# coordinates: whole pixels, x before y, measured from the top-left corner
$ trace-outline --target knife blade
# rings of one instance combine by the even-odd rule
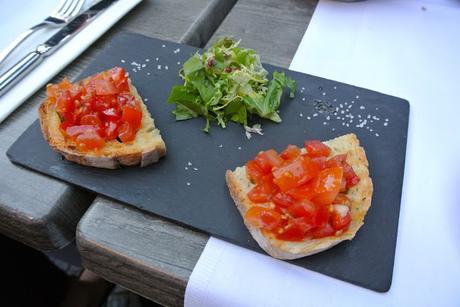
[[[37,46],[35,51],[32,51],[19,61],[0,77],[0,97],[6,92],[23,77],[25,73],[30,71],[44,59],[62,46],[67,41],[77,33],[85,26],[90,23],[92,19],[102,11],[118,0],[101,0],[80,14],[45,42]]]

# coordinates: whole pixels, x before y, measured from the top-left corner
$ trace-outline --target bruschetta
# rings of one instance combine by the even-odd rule
[[[66,79],[57,84],[47,84],[47,98],[39,108],[39,118],[43,134],[46,140],[53,149],[61,154],[68,160],[84,165],[101,168],[115,169],[121,166],[129,166],[136,165],[145,166],[158,161],[160,157],[166,154],[166,147],[159,130],[155,126],[154,121],[134,86],[123,68],[117,67],[94,75],[73,84]]]
[[[363,224],[365,216],[371,204],[373,185],[369,174],[367,157],[355,134],[349,134],[324,142],[308,140],[302,148],[290,144],[280,155],[274,149],[261,152],[244,166],[226,172],[226,180],[230,193],[252,236],[269,255],[281,259],[296,259],[324,251],[345,240],[351,240]]]

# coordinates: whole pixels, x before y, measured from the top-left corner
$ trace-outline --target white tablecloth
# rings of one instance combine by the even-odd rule
[[[460,204],[459,197],[460,177],[458,120],[460,113],[458,94],[460,87],[460,2],[453,0],[399,0],[371,0],[353,3],[345,3],[321,0],[291,64],[291,69],[324,77],[402,97],[410,101],[411,110],[405,174],[393,282],[390,291],[384,294],[371,291],[252,252],[213,238],[209,240],[192,274],[186,289],[185,306],[456,306],[460,306]]]

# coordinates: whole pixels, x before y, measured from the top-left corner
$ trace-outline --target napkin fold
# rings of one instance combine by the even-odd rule
[[[143,0],[120,0],[115,2],[97,16],[68,42],[51,55],[43,60],[39,65],[0,98],[0,123],[27,99],[76,58],[129,11]],[[58,1],[52,0],[35,2],[25,1],[9,1],[2,9],[2,15],[9,15],[2,19],[7,21],[3,24],[9,31],[3,31],[0,35],[0,49],[6,47],[18,34],[47,17],[58,3]],[[0,74],[4,72],[27,53],[34,50],[37,45],[45,41],[59,30],[47,28],[36,33],[15,51],[0,67]],[[90,1],[86,0],[82,12],[98,1]],[[24,7],[29,7],[25,11]]]
[[[460,164],[457,156],[460,151],[457,129],[460,106],[458,99],[460,60],[460,2],[453,0],[399,0],[377,0],[349,3],[320,0],[290,67],[294,70],[344,82],[408,99],[411,105],[411,112],[404,184],[392,288],[384,295],[244,249],[214,238],[210,238],[189,280],[185,295],[185,306],[459,306],[460,246],[458,239],[460,235],[458,189],[460,182]]]

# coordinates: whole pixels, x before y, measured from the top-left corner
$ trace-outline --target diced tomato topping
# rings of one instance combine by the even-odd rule
[[[294,160],[285,165],[278,167],[273,170],[274,181],[279,187],[282,191],[287,191],[297,187],[305,183],[317,175],[319,171],[317,164],[312,161],[309,157],[303,156],[299,156]]]
[[[332,227],[336,230],[342,230],[348,227],[351,221],[351,216],[349,207],[344,205],[333,205],[334,209],[332,214],[331,217],[331,223]]]
[[[142,112],[141,111],[130,106],[126,105],[127,106],[122,107],[122,120],[127,123],[135,129],[138,129],[141,125],[142,116]]]
[[[288,147],[279,155],[285,160],[292,160],[298,157],[301,153],[301,149],[298,147],[294,145],[288,145]]]
[[[95,132],[84,132],[86,133],[79,134],[76,138],[77,147],[81,150],[91,150],[103,147],[105,143],[104,139],[103,139]]]
[[[307,151],[307,154],[311,157],[327,157],[329,156],[331,151],[329,147],[320,141],[318,140],[312,140],[310,141],[306,141],[305,143],[305,147]]]
[[[329,224],[325,224],[325,226],[324,227],[316,228],[312,231],[312,238],[317,239],[326,237],[331,236],[335,234],[335,231],[333,227]]]
[[[281,225],[282,221],[281,214],[273,209],[257,206],[253,206],[247,211],[245,216],[248,222],[255,227],[264,229],[268,230],[272,230],[276,228]]]
[[[248,192],[248,196],[250,200],[256,203],[262,203],[271,201],[273,195],[278,189],[276,185],[272,182],[268,181],[263,181],[259,183]]]
[[[65,136],[76,142],[80,151],[91,150],[103,147],[106,141],[111,141],[117,138],[123,142],[130,142],[135,139],[136,133],[140,129],[142,120],[142,111],[141,104],[130,91],[127,75],[123,68],[117,67],[95,75],[77,84],[72,84],[66,79],[57,84],[47,86],[48,99],[55,104],[57,112],[61,120],[60,127]]]
[[[329,157],[330,151],[329,147],[318,141],[309,141],[304,143],[308,153],[303,154],[298,146],[290,145],[279,155],[272,149],[259,153],[254,160],[249,160],[246,164],[246,169],[249,179],[256,185],[246,194],[253,203],[265,204],[253,206],[246,214],[247,220],[254,226],[270,232],[278,239],[288,241],[301,241],[308,238],[314,239],[337,235],[348,228],[351,222],[351,201],[345,194],[351,186],[359,182],[359,178],[355,173],[353,169],[346,161],[348,155],[344,154]]]
[[[282,207],[288,207],[294,204],[295,201],[296,200],[287,194],[282,192],[279,192],[273,196],[272,200],[277,206]]]
[[[283,159],[279,156],[275,150],[271,149],[260,153],[256,156],[255,160],[264,171],[265,172],[269,172],[271,171],[273,167],[279,166],[283,163]]]
[[[256,161],[252,160],[251,160],[246,163],[246,171],[251,181],[254,183],[260,182],[268,173],[263,170]]]
[[[119,134],[118,136],[123,143],[125,143],[133,141],[135,138],[136,133],[134,129],[131,125],[126,122],[123,122],[119,127]]]
[[[332,203],[338,194],[340,190],[343,173],[342,168],[338,167],[333,167],[322,170],[315,179],[314,184],[314,191],[316,195],[313,197],[313,201],[320,204],[328,204]]]

